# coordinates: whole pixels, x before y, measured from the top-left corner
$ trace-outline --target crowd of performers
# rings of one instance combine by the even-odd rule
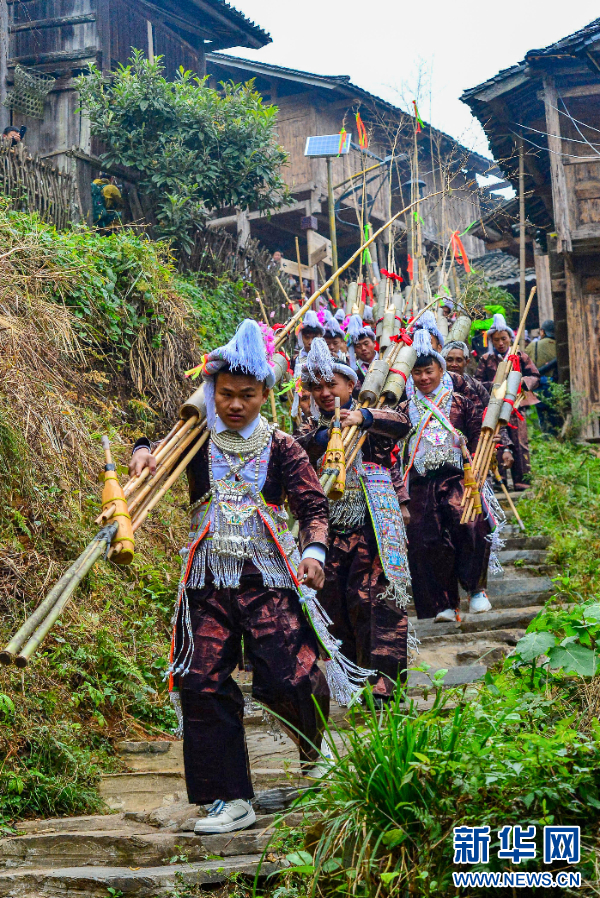
[[[488,486],[482,515],[472,523],[462,524],[463,444],[474,454],[496,367],[509,351],[513,332],[501,315],[495,315],[488,346],[473,375],[470,349],[464,342],[444,342],[433,314],[425,311],[409,331],[417,357],[404,395],[395,407],[360,408],[356,398],[370,365],[378,356],[377,338],[368,318],[308,311],[298,331],[298,350],[293,360],[295,433],[288,435],[260,414],[274,380],[271,336],[266,327],[247,318],[229,343],[204,357],[201,368],[210,438],[187,467],[192,519],[176,606],[170,668],[172,694],[182,721],[186,782],[190,803],[208,808],[195,825],[198,834],[243,830],[254,822],[253,791],[243,723],[244,699],[233,675],[242,660],[252,668],[252,696],[276,715],[297,744],[304,775],[318,779],[325,771],[329,751],[322,737],[331,699],[350,704],[370,682],[376,704],[384,704],[406,678],[411,637],[406,607],[412,597],[417,617],[448,623],[459,620],[459,586],[467,593],[472,615],[491,610],[485,582],[503,516]],[[355,426],[366,438],[347,471],[343,498],[329,502],[319,480],[339,400],[341,427]],[[530,472],[526,427],[519,421],[500,435],[497,461],[503,477],[512,468],[516,488],[524,487]],[[149,439],[136,442],[129,470],[134,475],[155,464]],[[526,390],[536,389],[539,373],[526,353],[518,353]]]

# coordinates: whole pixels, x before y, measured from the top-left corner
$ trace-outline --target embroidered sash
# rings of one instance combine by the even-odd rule
[[[410,575],[407,554],[406,533],[397,494],[392,481],[391,473],[387,468],[371,463],[364,463],[362,467],[361,479],[378,546],[379,553],[385,576],[389,583],[383,597],[392,599],[398,607],[405,608],[409,600]]]

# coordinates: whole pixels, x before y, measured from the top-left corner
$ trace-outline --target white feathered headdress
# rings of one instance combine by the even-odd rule
[[[512,328],[507,325],[504,315],[501,313],[496,313],[493,317],[493,322],[492,326],[488,331],[488,335],[491,335],[496,332],[506,331],[513,340],[515,335]]]
[[[207,426],[213,428],[216,418],[216,412],[214,398],[214,377],[221,369],[228,367],[235,372],[252,376],[270,388],[275,385],[275,372],[270,360],[263,332],[257,322],[251,319],[245,319],[240,324],[231,340],[225,345],[214,350],[203,359],[202,369],[207,415]]]

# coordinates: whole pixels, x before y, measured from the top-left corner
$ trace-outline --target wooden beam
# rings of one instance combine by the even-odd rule
[[[577,98],[591,96],[600,94],[600,85],[597,81],[593,83],[560,88],[560,94],[562,98]],[[537,94],[537,98],[543,102],[544,100],[544,92],[540,90]]]
[[[9,26],[9,33],[13,33],[43,29],[91,23],[96,21],[96,13],[90,13],[82,15],[66,16],[55,18],[35,20],[27,22],[15,24]]]
[[[84,48],[80,50],[68,50],[51,52],[34,55],[26,55],[14,57],[8,59],[8,66],[13,67],[18,64],[31,65],[42,65],[52,63],[72,62],[85,60],[86,59],[95,60],[98,48],[94,46]]]
[[[158,7],[150,2],[144,2],[144,0],[137,0],[139,6],[145,9],[156,20],[160,20],[174,25],[195,35],[204,41],[211,41],[215,34],[200,27],[198,25],[183,17],[177,9],[170,3],[165,2],[165,6]],[[192,48],[197,52],[197,48]],[[179,33],[176,37],[180,38]]]
[[[250,42],[245,46],[249,46],[259,49],[262,45],[261,41],[252,36],[250,32],[250,28],[245,28],[226,16],[220,13],[212,6],[202,0],[192,0],[193,4],[205,14],[209,20],[217,21],[226,26],[228,32],[234,31],[243,35]]]
[[[568,209],[568,198],[566,180],[562,159],[562,144],[558,106],[558,97],[553,75],[549,75],[544,78],[544,103],[545,107],[547,136],[552,186],[553,212],[554,222],[558,237],[557,248],[558,253],[570,252],[572,247],[569,224]]]
[[[66,156],[79,160],[108,173],[120,177],[124,180],[133,183],[138,182],[141,178],[140,174],[124,167],[117,165],[112,165],[102,160],[98,157],[88,154],[76,147],[64,151]]]

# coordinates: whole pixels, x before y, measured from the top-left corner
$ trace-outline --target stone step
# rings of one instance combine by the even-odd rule
[[[471,683],[483,679],[487,671],[487,666],[480,664],[472,664],[467,666],[458,666],[448,668],[443,680],[443,688],[451,688]],[[432,668],[428,673],[417,671],[411,671],[409,677],[407,695],[412,696],[422,694],[425,688],[431,689],[433,676],[436,668]]]
[[[40,819],[19,822],[17,826],[19,834],[24,834],[102,831],[129,830],[133,833],[148,833],[156,831],[156,827],[151,825],[148,821],[129,818],[124,814],[107,814],[105,815],[90,815],[75,817],[54,818]]]
[[[499,611],[503,609],[520,608],[525,606],[530,607],[537,605],[543,607],[545,600],[550,597],[551,592],[530,592],[526,594],[519,592],[496,595],[492,591],[488,589],[488,596],[492,605],[492,611]],[[461,598],[461,618],[468,614],[469,602],[468,598]]]
[[[115,748],[119,757],[132,773],[148,773],[155,772],[162,776],[169,773],[177,774],[183,772],[183,744],[181,740],[168,740],[161,741],[157,740],[152,742],[120,742],[116,744]]]
[[[543,536],[529,536],[518,530],[506,533],[505,540],[505,550],[540,550],[547,549],[551,543],[551,538]]]
[[[496,598],[510,596],[519,596],[523,598],[522,605],[528,604],[527,599],[535,596],[535,601],[529,604],[542,603],[554,593],[554,588],[551,580],[545,576],[527,576],[519,572],[519,577],[503,576],[505,577],[489,577],[487,592],[492,602]]]
[[[432,637],[451,636],[463,633],[470,633],[514,628],[525,629],[531,621],[540,611],[540,606],[498,610],[479,614],[465,614],[460,622],[452,623],[437,623],[432,619],[424,619],[408,618],[413,626],[419,639]]]
[[[489,578],[487,593],[492,605],[492,612],[506,609],[542,606],[551,597],[555,590],[550,579],[544,576],[519,576],[518,578],[514,577],[503,578],[499,577]],[[462,618],[471,620],[483,615],[472,615],[468,614],[469,602],[468,598],[463,593],[461,597],[460,612]],[[411,602],[406,606],[410,619],[416,616],[415,605]],[[445,625],[437,624],[438,628]]]
[[[219,884],[225,882],[234,873],[254,877],[259,867],[261,876],[266,876],[278,869],[278,863],[265,860],[262,864],[260,854],[239,857],[134,869],[128,866],[85,866],[6,870],[0,872],[0,898],[62,898],[76,896],[83,898],[107,898],[109,888],[125,898],[172,898],[176,886],[185,891],[185,887]]]
[[[209,852],[200,838],[188,833],[153,832],[136,834],[126,830],[29,834],[22,836],[11,836],[0,839],[0,867],[29,867],[104,866],[111,865],[141,867],[167,864],[175,856],[184,855],[191,861],[202,860]]]
[[[198,812],[189,822],[189,831],[170,832],[160,831],[134,833],[130,829],[31,834],[20,836],[10,836],[0,839],[0,867],[99,866],[109,865],[139,867],[165,865],[176,859],[186,862],[195,862],[213,856],[229,857],[260,853],[264,851],[273,835],[273,816],[269,817],[269,823],[259,822],[253,828],[223,835],[219,834],[200,836],[194,835],[193,826],[198,818]]]
[[[458,630],[440,636],[435,634],[436,630],[432,630],[433,635],[421,635],[421,654],[425,655],[430,653],[435,655],[436,648],[439,652],[450,647],[457,651],[463,646],[470,646],[474,640],[485,641],[498,645],[503,645],[513,648],[525,634],[525,628],[515,628],[505,629],[501,628],[496,630],[489,629],[480,631],[475,634]],[[442,625],[434,625],[438,628]]]
[[[185,795],[185,779],[182,771],[167,771],[153,770],[149,772],[142,771],[129,773],[107,774],[102,776],[99,791],[101,797],[109,808],[121,811],[137,811],[148,810],[162,806],[165,802],[177,800]]]
[[[498,553],[498,559],[502,565],[512,565],[517,561],[521,562],[528,565],[544,565],[548,556],[548,551],[543,549],[504,549]]]

